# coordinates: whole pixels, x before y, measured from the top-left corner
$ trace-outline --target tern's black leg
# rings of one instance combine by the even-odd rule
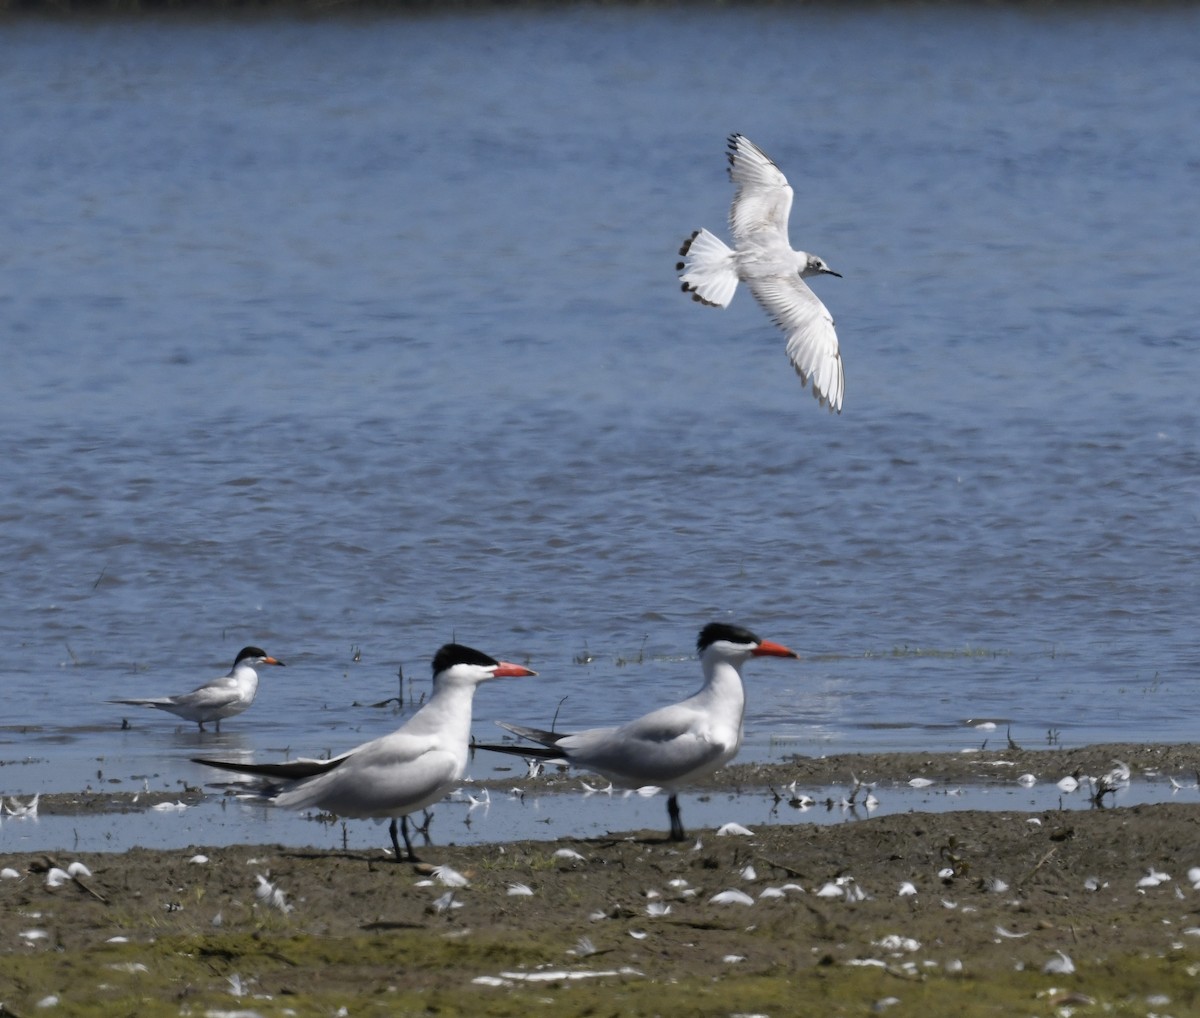
[[[668,798],[667,804],[671,827],[670,834],[670,839],[674,841],[682,841],[686,839],[686,833],[681,821],[680,812],[676,794],[672,793]]]
[[[403,837],[406,851],[402,852],[398,835],[398,828],[397,819],[393,817],[389,827],[389,831],[395,854],[395,861],[399,862],[404,861],[415,862],[419,861],[413,849],[408,831],[407,816],[399,818],[399,832]]]

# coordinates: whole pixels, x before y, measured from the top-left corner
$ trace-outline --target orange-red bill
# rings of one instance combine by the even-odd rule
[[[536,676],[536,672],[523,666],[517,664],[501,661],[493,673],[494,677],[513,677]]]
[[[791,658],[799,658],[798,654],[781,644],[768,640],[764,640],[751,652],[755,656],[775,656]]]

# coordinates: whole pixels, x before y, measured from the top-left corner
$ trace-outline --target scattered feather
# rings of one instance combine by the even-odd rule
[[[432,872],[433,877],[442,885],[448,887],[460,887],[469,886],[469,881],[467,877],[447,865],[435,866]]]
[[[581,779],[580,783],[584,789],[585,797],[595,794],[607,794],[611,796],[615,790],[611,780],[606,787],[592,786],[585,780]]]
[[[10,867],[6,867],[0,870],[0,879],[11,880],[20,879],[21,875],[18,871]]]
[[[48,872],[46,876],[45,885],[49,888],[56,888],[70,882],[72,878],[66,871],[58,867],[52,867]]]
[[[642,797],[650,797],[655,795],[662,791],[661,787],[650,785],[649,785],[636,788],[636,794]]]
[[[86,865],[78,861],[72,861],[67,868],[67,873],[72,877],[91,877],[92,873]]]
[[[39,929],[30,929],[19,933],[18,936],[29,943],[33,943],[40,940],[48,940],[50,935],[47,931]]]
[[[172,811],[181,812],[189,808],[186,804],[180,801],[172,802],[164,802],[156,804],[150,807],[151,810],[162,812]]]
[[[1029,936],[1028,932],[1022,933],[1016,933],[1008,930],[1001,926],[997,925],[995,928],[995,933],[999,936],[1006,939],[1019,939]]]
[[[1147,875],[1138,880],[1136,887],[1142,888],[1156,887],[1171,879],[1169,875],[1165,872],[1157,871],[1151,866],[1148,870]]]
[[[1031,787],[1035,785],[1037,781],[1036,777],[1030,773],[1025,773],[1017,778],[1017,783],[1024,787]]]
[[[918,893],[915,885],[911,882],[905,881],[900,884],[898,891],[898,896],[912,896]]]
[[[728,954],[723,957],[723,962],[729,964],[735,964],[743,962],[746,960],[745,956],[733,954]]]
[[[1050,958],[1043,967],[1042,971],[1047,974],[1064,975],[1068,975],[1072,974],[1076,971],[1075,966],[1071,958],[1062,951],[1056,951],[1055,956]]]
[[[1079,781],[1074,777],[1069,775],[1057,781],[1057,787],[1064,792],[1071,792],[1076,790],[1079,786]]]
[[[500,979],[523,982],[553,982],[572,981],[592,978],[622,976],[643,976],[641,972],[630,967],[623,967],[619,969],[607,970],[548,970],[526,971],[508,971],[500,973]]]
[[[768,887],[762,890],[759,894],[759,899],[774,898],[786,898],[786,893],[782,888]]]
[[[982,881],[983,888],[989,892],[994,893],[1005,893],[1009,888],[1007,882],[1000,878],[996,877],[987,878]]]
[[[529,886],[522,883],[515,883],[508,885],[507,892],[507,896],[533,896],[534,892]]]
[[[927,787],[934,784],[933,780],[921,777],[917,777],[910,780],[908,783],[911,787],[918,789]]]
[[[646,914],[651,917],[661,917],[670,914],[672,909],[670,905],[660,901],[652,901],[646,908]]]
[[[40,1009],[45,1009],[57,1006],[60,1001],[59,997],[55,995],[49,995],[36,1002],[36,1007]]]
[[[754,837],[754,832],[739,824],[734,822],[723,824],[716,832],[716,836],[739,836]]]
[[[648,934],[644,932],[640,931],[629,931],[629,936],[636,940],[643,940],[647,938]]]
[[[597,953],[597,949],[589,937],[583,936],[576,941],[575,946],[567,951],[568,954],[572,954],[581,957],[586,957]]]
[[[743,868],[740,875],[745,881],[753,881],[757,879],[757,873],[752,865],[748,865]]]
[[[915,939],[894,934],[890,934],[873,943],[886,951],[905,952],[910,953],[918,951],[922,945]]]
[[[286,914],[292,912],[294,907],[286,901],[286,895],[283,891],[261,874],[256,874],[257,884],[255,891],[256,898]]]
[[[455,893],[453,889],[448,891],[433,902],[431,906],[435,913],[440,914],[453,909],[462,908],[463,904],[455,899]]]
[[[203,865],[209,862],[209,858],[205,855],[199,854],[192,857],[187,860],[189,864]]]
[[[38,806],[40,797],[40,793],[36,793],[27,803],[22,804],[14,797],[9,797],[9,804],[5,807],[5,811],[12,817],[17,818],[36,818],[38,814]]]
[[[576,861],[584,861],[584,857],[574,850],[566,848],[560,848],[554,852],[552,857],[555,858]]]
[[[844,893],[843,888],[833,882],[828,882],[815,892],[818,898],[830,898],[843,897]]]
[[[744,892],[736,889],[730,889],[713,895],[709,900],[709,903],[724,904],[754,905],[754,899]]]

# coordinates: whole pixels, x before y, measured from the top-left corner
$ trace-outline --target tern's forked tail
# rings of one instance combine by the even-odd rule
[[[694,232],[682,245],[679,253],[685,260],[677,263],[676,268],[679,272],[683,291],[691,294],[693,299],[710,306],[726,307],[732,299],[739,281],[735,265],[735,252],[717,237],[704,228]]]

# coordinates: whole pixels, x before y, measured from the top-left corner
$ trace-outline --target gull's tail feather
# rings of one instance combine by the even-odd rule
[[[738,282],[735,264],[735,252],[717,237],[704,228],[694,232],[681,246],[679,255],[686,260],[677,263],[676,268],[679,272],[683,291],[691,293],[694,300],[710,306],[726,307],[733,298]]]

